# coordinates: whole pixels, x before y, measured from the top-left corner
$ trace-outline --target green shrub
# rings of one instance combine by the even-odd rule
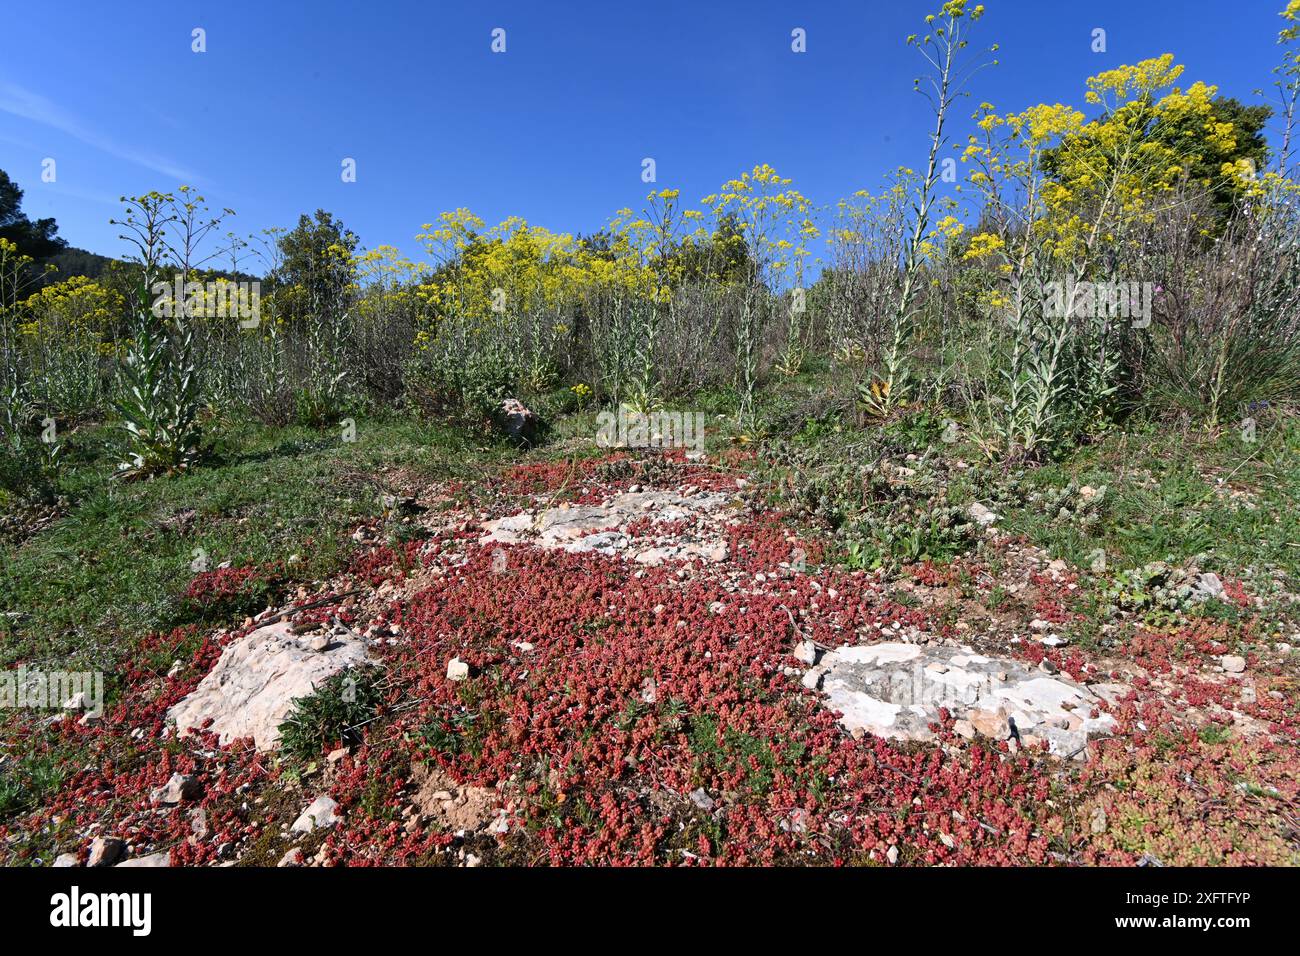
[[[515,396],[523,375],[519,360],[502,343],[493,341],[464,358],[444,353],[423,353],[415,360],[408,374],[411,397],[415,405],[426,412],[467,425],[481,425],[493,416],[503,399]]]

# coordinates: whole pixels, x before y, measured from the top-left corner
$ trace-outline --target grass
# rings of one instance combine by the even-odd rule
[[[1064,488],[1073,483],[1107,488],[1098,523],[1088,528],[1030,508],[1009,511],[1005,527],[1085,569],[1098,548],[1104,550],[1110,571],[1165,560],[1175,565],[1194,560],[1205,569],[1240,577],[1250,569],[1282,571],[1292,582],[1300,580],[1300,515],[1293,506],[1300,492],[1300,426],[1292,419],[1281,419],[1274,428],[1259,430],[1257,444],[1244,444],[1233,431],[1218,435],[1173,433],[1155,428],[1114,434],[1060,462],[1051,463],[1031,472],[1027,480],[1034,488]],[[1224,488],[1245,493],[1232,499]]]
[[[72,765],[70,761],[71,753],[54,752],[26,756],[18,760],[12,768],[6,766],[4,774],[0,776],[0,819],[37,804],[44,795],[57,789],[66,777]]]
[[[60,518],[4,555],[0,582],[0,607],[19,616],[0,619],[0,666],[53,659],[93,669],[107,669],[143,635],[187,623],[194,615],[178,598],[194,574],[193,565],[201,548],[212,568],[227,560],[239,566],[293,565],[293,578],[312,581],[338,569],[351,548],[346,530],[379,513],[384,472],[399,465],[409,476],[431,480],[476,473],[466,462],[470,454],[490,463],[498,453],[450,430],[403,419],[361,422],[354,442],[344,443],[337,432],[295,427],[272,429],[246,424],[226,424],[216,432],[212,457],[189,475],[138,483],[108,482],[113,460],[96,429],[75,436],[78,448],[105,450],[77,457],[65,483],[72,502]]]

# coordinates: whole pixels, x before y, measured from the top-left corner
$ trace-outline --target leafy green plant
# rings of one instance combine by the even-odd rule
[[[938,409],[926,408],[917,408],[908,410],[889,421],[884,428],[889,437],[898,441],[910,450],[925,450],[940,441],[945,431],[945,421]]]
[[[466,751],[475,751],[478,745],[475,727],[478,715],[468,712],[457,712],[444,719],[437,717],[419,727],[419,735],[433,751],[450,756],[454,756]]]
[[[149,320],[147,298],[142,290],[137,315],[136,331],[127,349],[120,371],[120,397],[115,404],[127,436],[127,459],[118,466],[123,477],[145,477],[157,473],[172,473],[188,469],[199,457],[201,434],[196,372],[189,347],[189,334],[182,330],[175,338]]]
[[[153,297],[162,266],[170,263],[188,280],[198,242],[219,223],[220,218],[206,219],[201,197],[191,196],[187,187],[181,187],[181,197],[154,192],[128,200],[125,219],[113,221],[127,230],[125,238],[135,246],[139,273],[135,294],[132,336],[127,345],[119,371],[119,397],[115,403],[126,436],[125,460],[119,464],[119,475],[134,478],[185,471],[199,459],[201,438],[199,418],[201,395],[188,302],[169,302],[171,315],[165,319]]]
[[[1103,590],[1103,599],[1115,609],[1141,613],[1151,620],[1164,620],[1169,616],[1187,611],[1195,604],[1194,589],[1185,572],[1171,568],[1167,562],[1155,561],[1140,567],[1120,571]]]
[[[480,425],[491,418],[505,398],[513,396],[523,376],[523,370],[517,357],[501,342],[488,342],[480,349],[463,358],[452,353],[433,352],[420,355],[415,361],[411,374],[413,399],[429,411],[466,425]]]
[[[845,530],[844,536],[848,542],[847,562],[851,567],[869,569],[929,561],[945,561],[968,550],[975,540],[974,528],[962,508],[941,502],[898,499],[886,509],[869,511],[861,520]]]
[[[359,726],[373,717],[383,701],[380,683],[380,672],[374,669],[360,669],[334,675],[312,693],[293,702],[293,710],[279,728],[283,752],[302,760],[316,759],[327,747],[356,744],[359,740]]]

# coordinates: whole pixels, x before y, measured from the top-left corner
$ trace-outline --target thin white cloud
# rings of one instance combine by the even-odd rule
[[[75,117],[44,97],[11,83],[0,83],[0,111],[56,129],[102,152],[161,174],[181,184],[201,184],[202,177],[164,157],[134,150],[121,146],[109,138],[87,127]]]

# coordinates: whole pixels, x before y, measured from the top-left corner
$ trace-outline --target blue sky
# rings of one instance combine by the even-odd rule
[[[14,5],[6,13],[0,73],[0,165],[26,190],[25,211],[32,217],[54,216],[69,243],[108,255],[125,251],[111,224],[118,196],[191,183],[215,206],[236,209],[232,227],[245,235],[322,207],[341,217],[369,247],[389,242],[417,255],[416,231],[440,211],[466,205],[492,224],[512,213],[559,231],[594,232],[621,206],[639,206],[649,188],[641,180],[641,160],[655,158],[659,188],[677,187],[691,203],[755,163],[768,162],[817,204],[829,204],[858,188],[875,188],[890,168],[923,164],[930,118],[911,84],[921,60],[903,41],[939,1],[687,2],[449,3],[52,2]],[[1188,67],[1184,80],[1202,79],[1249,103],[1269,83],[1282,0],[987,0],[978,38],[1000,44],[999,65],[976,76],[962,119],[983,99],[1006,111],[1045,101],[1081,104],[1084,78],[1105,69],[1169,51]],[[357,182],[341,182],[342,158],[357,160]],[[806,29],[807,53],[791,52],[791,30]],[[491,30],[506,29],[506,53],[491,53]],[[1106,29],[1107,52],[1090,51],[1092,29]],[[193,28],[206,30],[207,53],[191,52]],[[41,162],[56,160],[57,181],[41,182]]]

